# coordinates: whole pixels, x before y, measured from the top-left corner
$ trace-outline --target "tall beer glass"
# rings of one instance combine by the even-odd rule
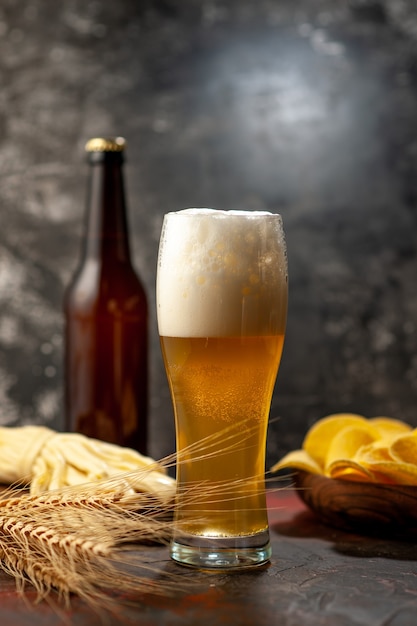
[[[287,264],[285,243],[281,216],[267,212],[221,211],[210,209],[187,209],[165,215],[161,236],[157,276],[157,317],[163,355],[175,413],[177,448],[177,502],[174,535],[171,546],[171,556],[176,562],[204,569],[237,569],[256,566],[268,561],[271,556],[265,494],[265,458],[266,438],[271,399],[283,347],[287,307]]]

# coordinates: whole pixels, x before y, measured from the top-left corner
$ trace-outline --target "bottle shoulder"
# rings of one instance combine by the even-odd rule
[[[147,312],[147,297],[142,282],[132,266],[127,263],[112,264],[111,267],[106,267],[94,260],[87,260],[77,270],[64,295],[64,309],[68,312],[72,311],[89,312],[101,310],[111,314],[118,312],[143,314]]]

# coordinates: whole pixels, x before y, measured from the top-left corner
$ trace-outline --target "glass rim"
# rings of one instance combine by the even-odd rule
[[[186,217],[196,217],[200,215],[217,217],[220,218],[230,217],[259,218],[278,218],[282,219],[282,215],[280,213],[276,213],[269,211],[226,209],[217,209],[206,207],[191,207],[165,213],[164,218],[173,216]]]

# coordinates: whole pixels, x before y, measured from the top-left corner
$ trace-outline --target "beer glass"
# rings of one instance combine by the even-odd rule
[[[161,235],[157,273],[157,315],[162,351],[174,409],[177,447],[177,496],[174,535],[171,544],[171,557],[178,563],[203,569],[230,570],[258,566],[268,561],[271,555],[265,493],[265,448],[270,404],[283,346],[287,308],[287,258],[281,215],[264,212],[186,209],[165,215]]]

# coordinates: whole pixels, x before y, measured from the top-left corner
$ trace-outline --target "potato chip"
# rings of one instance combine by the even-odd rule
[[[329,446],[334,437],[339,431],[348,426],[366,424],[367,420],[362,416],[354,414],[334,414],[321,419],[314,424],[307,433],[302,446],[305,451],[316,461],[320,467],[324,468],[328,452]]]
[[[406,433],[412,430],[412,427],[404,422],[399,420],[383,416],[371,418],[370,417],[369,421],[372,425],[376,427],[380,433],[382,438],[389,440],[394,438],[403,433]]]
[[[338,479],[351,480],[357,482],[373,482],[374,478],[373,474],[354,461],[346,459],[338,460],[331,464],[326,472],[329,477],[333,479]]]
[[[366,446],[379,438],[379,433],[377,429],[373,427],[365,420],[357,424],[346,426],[336,434],[330,442],[329,445],[325,462],[325,471],[334,462],[338,460],[352,460],[360,448]]]
[[[273,467],[272,471],[285,468],[291,468],[324,475],[334,479],[365,482],[375,482],[389,484],[417,485],[417,429],[413,430],[411,426],[402,421],[384,416],[380,416],[368,419],[360,415],[343,413],[330,415],[317,421],[307,433],[304,439],[302,449],[291,452]]]
[[[271,468],[271,473],[283,469],[296,469],[308,472],[314,474],[321,474],[322,471],[319,465],[303,450],[297,450],[290,452]]]
[[[417,431],[415,430],[409,434],[398,437],[394,440],[389,449],[391,457],[399,463],[409,463],[417,466]]]
[[[372,442],[368,445],[364,446],[358,450],[354,457],[354,459],[357,463],[362,464],[366,463],[370,464],[378,462],[392,461],[394,460],[389,451],[389,444],[384,440],[380,440]]]
[[[368,469],[377,478],[379,482],[385,482],[393,484],[412,485],[417,485],[417,466],[409,463],[399,463],[395,461],[382,461],[369,464],[364,462],[364,468]]]

